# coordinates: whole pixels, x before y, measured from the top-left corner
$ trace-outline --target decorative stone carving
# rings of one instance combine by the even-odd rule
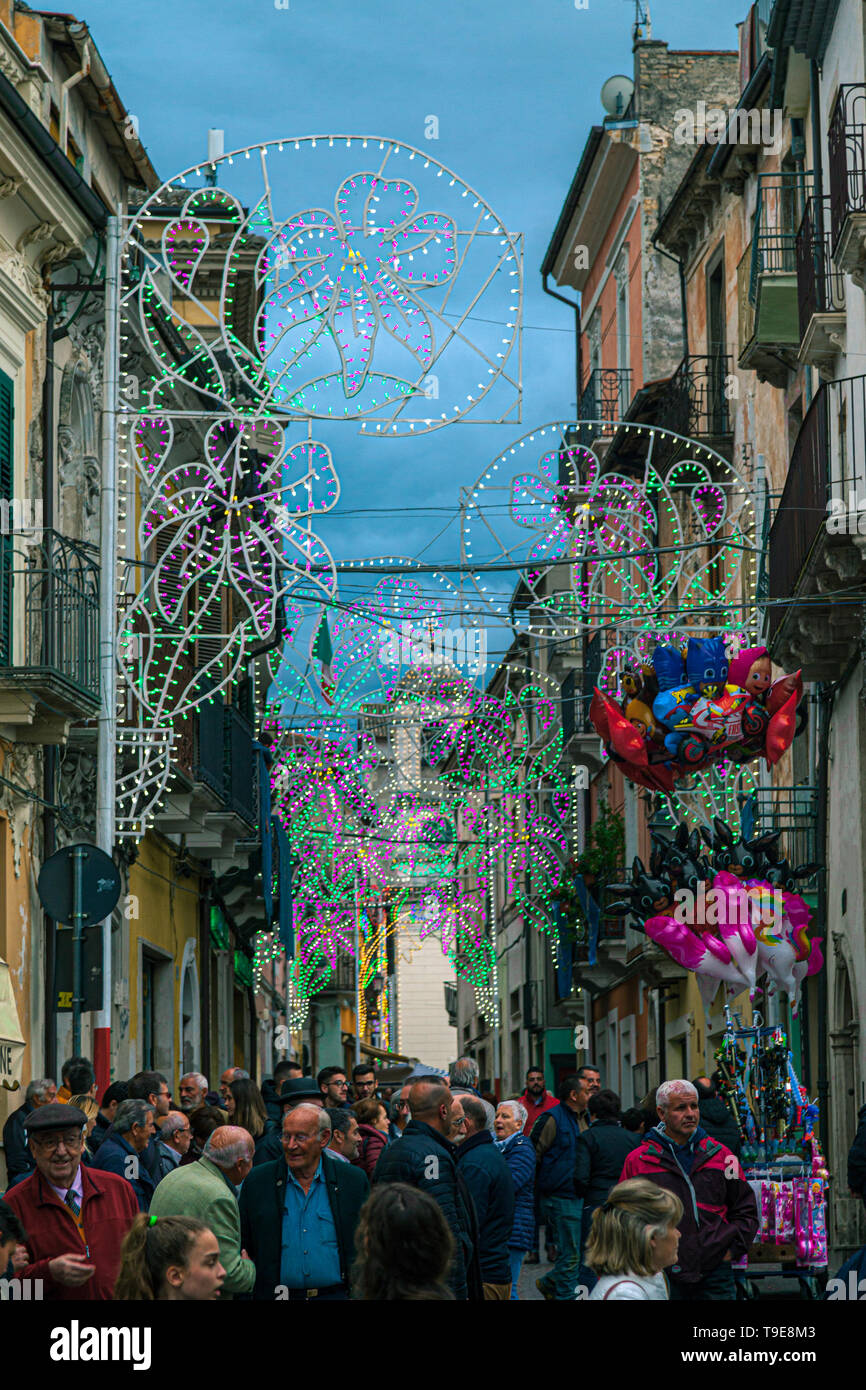
[[[16,248],[20,253],[28,246],[53,238],[56,232],[60,230],[60,224],[52,221],[43,221],[21,234],[16,243]]]
[[[105,336],[103,325],[97,321],[86,324],[69,324],[69,338],[82,356],[86,357],[88,365],[87,374],[90,386],[94,412],[100,412],[102,407],[102,384]]]
[[[58,820],[57,827],[57,839],[60,846],[71,842],[84,831],[91,835],[95,834],[96,806],[96,784],[97,768],[96,757],[91,753],[68,745],[63,751],[59,767],[57,801],[65,813],[65,824]]]
[[[20,189],[23,183],[23,179],[9,177],[0,179],[0,199],[12,196]]]
[[[23,789],[41,786],[41,758],[35,746],[9,744],[0,742],[0,775],[5,780],[0,783],[0,810],[6,815],[12,836],[14,874],[19,878],[21,869],[21,854],[25,832],[30,831],[32,836],[34,821],[34,812],[38,810],[36,803],[23,793]],[[15,791],[15,787],[22,788],[22,792]]]

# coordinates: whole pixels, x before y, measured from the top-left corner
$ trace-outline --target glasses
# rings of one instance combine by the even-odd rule
[[[452,1123],[457,1126],[465,1125],[466,1121],[465,1115],[458,1117],[452,1117]]]
[[[300,1144],[306,1144],[315,1138],[315,1135],[294,1134],[288,1135],[284,1134],[282,1137],[282,1142],[285,1146],[289,1144],[294,1140]]]
[[[348,1089],[348,1083],[345,1079],[341,1081],[334,1081],[331,1083],[339,1089]]]
[[[83,1135],[77,1132],[69,1134],[54,1134],[35,1136],[33,1138],[39,1148],[48,1153],[55,1152],[63,1144],[67,1149],[79,1148],[83,1142]]]

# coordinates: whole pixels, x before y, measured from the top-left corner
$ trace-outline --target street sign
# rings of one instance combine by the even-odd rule
[[[98,1010],[101,1005],[102,979],[102,933],[97,925],[84,931],[82,938],[82,968],[81,973],[82,1011]],[[57,930],[55,941],[55,1009],[59,1012],[71,1012],[73,1008],[74,989],[73,930],[64,928]]]
[[[56,852],[42,865],[37,884],[40,900],[47,915],[61,923],[71,924],[75,910],[74,895],[75,861],[78,857],[81,867],[81,917],[83,923],[97,923],[109,916],[116,905],[121,891],[121,879],[119,871],[110,857],[91,843],[68,846]]]

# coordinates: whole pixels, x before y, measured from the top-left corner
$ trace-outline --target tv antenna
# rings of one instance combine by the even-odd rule
[[[628,0],[634,4],[635,14],[635,20],[633,28],[633,42],[643,38],[652,39],[652,25],[649,4],[649,0]]]

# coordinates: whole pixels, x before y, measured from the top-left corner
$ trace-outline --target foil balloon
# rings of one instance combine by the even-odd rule
[[[660,916],[649,919],[645,925],[646,934],[678,963],[696,974],[735,985],[740,989],[748,988],[748,982],[734,962],[730,951],[725,943],[708,934],[698,934],[693,929],[669,916]]]

